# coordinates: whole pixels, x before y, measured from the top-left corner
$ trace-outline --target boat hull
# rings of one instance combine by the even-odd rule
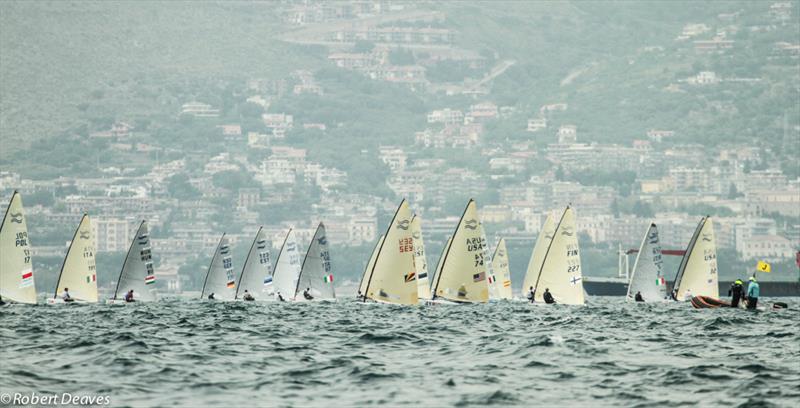
[[[715,308],[719,308],[724,307],[728,308],[732,307],[730,303],[719,299],[708,296],[695,296],[691,298],[691,303],[693,307],[698,309]]]

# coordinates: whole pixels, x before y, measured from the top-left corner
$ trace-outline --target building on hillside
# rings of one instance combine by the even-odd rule
[[[577,133],[576,126],[572,125],[564,125],[559,127],[557,135],[558,135],[558,144],[572,144],[577,143]]]
[[[122,252],[127,251],[138,227],[136,220],[134,217],[120,218],[94,217],[92,221],[96,243],[96,251],[101,252]]]
[[[536,118],[528,119],[526,131],[531,132],[536,132],[543,129],[547,129],[547,119],[543,117],[539,117],[541,118]]]
[[[741,254],[744,259],[757,260],[762,260],[774,262],[779,262],[788,260],[794,257],[798,249],[797,244],[784,237],[777,235],[755,235],[745,240]]]
[[[435,110],[427,115],[427,122],[430,123],[457,124],[462,123],[464,119],[464,115],[462,111],[447,108],[440,110]]]
[[[187,115],[197,117],[215,118],[219,116],[220,112],[219,109],[214,109],[211,105],[198,102],[190,102],[182,105],[181,115]]]
[[[407,155],[402,148],[395,146],[379,146],[379,157],[389,168],[393,172],[399,171],[405,169],[407,160]]]

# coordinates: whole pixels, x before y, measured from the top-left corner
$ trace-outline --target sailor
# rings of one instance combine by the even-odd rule
[[[134,292],[131,288],[124,296],[124,301],[127,302],[134,302]]]
[[[73,302],[74,300],[69,293],[68,288],[65,287],[63,292],[62,295],[62,300],[65,302]]]
[[[731,296],[731,307],[738,307],[740,301],[743,297],[744,293],[744,282],[740,279],[734,280],[734,282],[728,292],[728,295]]]
[[[249,291],[245,289],[243,296],[243,300],[246,301],[253,301],[256,299],[248,292]]]
[[[277,297],[279,301],[284,302],[285,300],[284,298],[279,291],[275,294],[277,294]]]
[[[747,290],[747,294],[746,301],[748,309],[755,309],[757,305],[758,300],[760,293],[760,287],[758,283],[754,277],[749,277],[749,284]]]
[[[691,289],[687,289],[687,290],[684,296],[684,300],[686,301],[690,301],[693,297],[692,292],[691,294]]]
[[[465,298],[467,295],[467,290],[465,284],[463,284],[458,288],[457,295],[457,296],[461,298]]]
[[[314,298],[310,293],[310,288],[306,288],[306,290],[304,290],[303,295],[306,300],[313,300]]]
[[[531,302],[529,303],[534,303],[535,301],[535,291],[532,285],[529,289],[529,294],[528,292],[527,299]]]
[[[209,300],[215,300],[215,295],[213,292],[209,294],[208,299]]]
[[[638,302],[644,302],[643,296],[642,296],[640,291],[637,291],[636,295],[635,296],[635,301]]]
[[[545,303],[550,304],[555,304],[556,302],[554,298],[550,292],[549,293],[549,288],[546,288],[544,293],[543,296]]]
[[[363,299],[363,295],[361,291],[359,289],[357,295],[357,300],[361,300]]]

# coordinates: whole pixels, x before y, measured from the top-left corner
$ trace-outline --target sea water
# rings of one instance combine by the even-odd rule
[[[8,306],[0,308],[0,391],[3,395],[105,397],[111,406],[383,406],[659,406],[692,405],[728,407],[747,404],[800,406],[800,298],[789,299],[789,311],[695,310],[688,303],[629,304],[619,297],[591,298],[585,307],[532,305],[523,302],[407,307],[358,303],[350,298],[331,303],[214,302],[170,300],[149,304],[110,305]]]

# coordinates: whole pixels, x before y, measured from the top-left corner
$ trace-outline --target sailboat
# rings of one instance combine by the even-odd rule
[[[401,203],[392,219],[381,243],[365,287],[365,295],[364,302],[369,299],[375,302],[408,305],[418,304],[418,286],[416,280],[416,269],[414,261],[414,248],[412,224],[412,214],[405,198]]]
[[[425,248],[421,228],[421,218],[415,214],[412,218],[411,223],[412,235],[414,247],[414,262],[416,274],[416,278],[418,287],[418,297],[422,300],[431,300],[430,280],[428,274],[428,265],[425,252]]]
[[[143,220],[140,225],[133,239],[119,275],[113,298],[108,301],[108,303],[125,303],[124,296],[129,290],[133,290],[134,298],[135,301],[151,302],[156,300],[155,293],[150,289],[155,282],[155,279],[147,221]]]
[[[673,300],[687,300],[693,296],[705,296],[713,298],[719,298],[718,277],[714,231],[712,219],[708,216],[701,219],[694,233],[681,262],[674,283]]]
[[[527,297],[532,289],[536,285],[547,250],[554,236],[556,226],[554,217],[552,213],[548,213],[544,223],[540,231],[536,242],[532,250],[521,290],[522,296]],[[540,295],[538,299],[542,299]]]
[[[267,235],[262,226],[259,228],[247,255],[236,288],[235,299],[241,299],[246,291],[257,300],[264,292],[265,282],[269,283],[271,281],[272,267],[270,260],[270,253],[267,244]]]
[[[331,271],[330,257],[324,224],[320,222],[310,244],[307,252],[302,264],[300,273],[294,293],[294,299],[297,301],[312,300],[306,298],[306,293],[310,294],[313,300],[335,300],[335,293],[333,283],[333,275]]]
[[[287,301],[294,300],[294,294],[296,290],[301,269],[299,250],[295,235],[294,230],[290,229],[287,233],[278,255],[272,277],[272,283],[275,300],[283,299]]]
[[[224,233],[223,233],[216,248],[207,272],[200,298],[205,299],[213,294],[213,300],[234,300],[236,283],[232,260],[231,250],[228,239]]]
[[[366,287],[369,281],[377,255],[384,240],[385,235],[381,235],[373,250],[369,260],[362,276],[359,286],[357,297],[358,300],[363,300],[364,293],[366,293]]]
[[[581,263],[574,211],[571,207],[567,206],[556,228],[543,259],[538,278],[534,286],[536,301],[543,301],[543,293],[548,289],[558,304],[582,305],[585,301],[585,293],[582,283]]]
[[[646,232],[638,251],[630,279],[626,300],[630,302],[635,300],[636,293],[640,293],[645,302],[658,302],[666,300],[666,282],[662,274],[662,269],[663,263],[658,231],[656,224],[652,223],[649,227]]]
[[[0,268],[0,301],[33,304],[37,303],[34,279],[32,267],[30,244],[21,196],[18,192],[14,191],[4,216],[3,221],[0,225]]]
[[[67,288],[71,298],[76,302],[85,303],[96,303],[98,299],[96,273],[95,250],[96,246],[93,228],[88,214],[84,214],[69,246],[57,283],[54,297],[48,300],[49,304],[65,302],[60,296]]]
[[[496,247],[494,254],[491,259],[493,271],[489,281],[490,289],[490,299],[513,299],[510,272],[509,263],[506,245],[504,238],[501,238]]]
[[[483,303],[488,302],[488,291],[486,257],[486,243],[481,222],[480,223],[475,202],[472,198],[468,203],[455,231],[448,249],[443,258],[441,270],[436,278],[433,290],[433,300],[462,303]]]

